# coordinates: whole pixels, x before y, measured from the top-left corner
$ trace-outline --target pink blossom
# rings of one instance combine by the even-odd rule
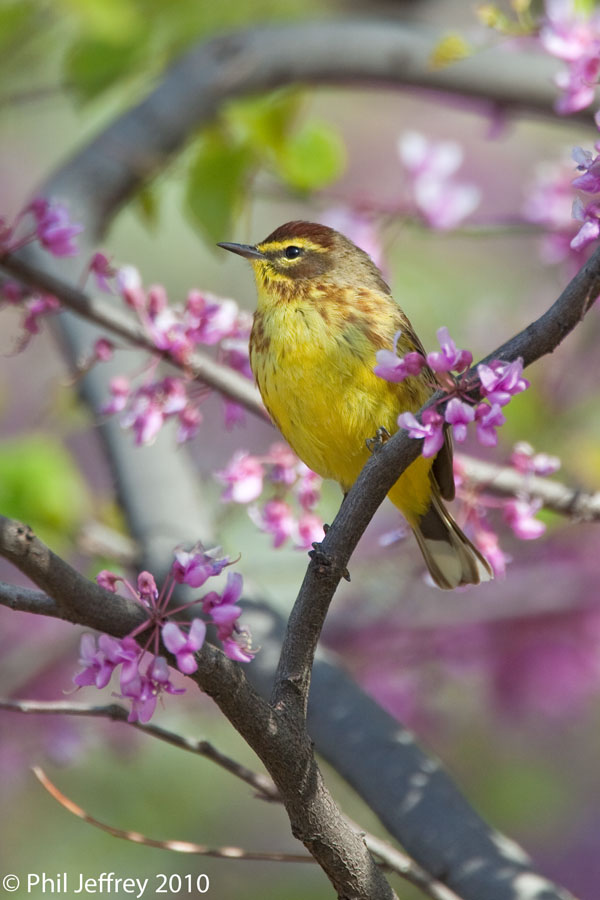
[[[311,512],[303,511],[299,517],[297,524],[296,545],[302,549],[309,549],[314,543],[323,539],[323,521],[319,516]]]
[[[578,13],[572,0],[546,0],[546,14],[539,32],[540,43],[548,53],[567,63],[567,67],[556,75],[555,82],[563,94],[555,104],[557,111],[564,114],[575,112],[585,108],[593,102],[600,68],[600,18],[597,13],[589,16]]]
[[[453,180],[453,176],[463,162],[463,149],[456,143],[451,141],[431,142],[418,132],[407,132],[398,140],[398,150],[402,161],[412,178],[413,195],[417,208],[431,227],[442,230],[452,229],[462,222],[479,204],[481,194],[477,186]]]
[[[138,721],[144,724],[150,721],[155,711],[156,707],[158,694],[152,682],[147,678],[140,675],[136,681],[128,684],[122,695],[131,701],[131,707],[127,722],[133,723]]]
[[[139,595],[142,601],[150,604],[158,599],[158,591],[154,577],[150,572],[144,571],[138,574],[137,584]]]
[[[497,404],[503,406],[509,402],[512,396],[527,389],[529,382],[522,377],[523,367],[523,360],[520,358],[510,363],[494,360],[489,365],[481,364],[477,366],[477,371],[481,384],[481,392],[493,405]]]
[[[224,605],[235,605],[241,596],[243,585],[243,581],[242,577],[239,573],[229,572],[224,591],[220,594],[216,591],[212,591],[205,595],[202,602],[204,612],[210,615],[216,607]]]
[[[541,501],[533,501],[529,502],[521,499],[511,499],[504,504],[503,513],[505,519],[512,529],[516,536],[522,540],[530,540],[535,539],[545,532],[546,528],[544,523],[535,518],[535,515],[542,505]]]
[[[93,358],[102,362],[106,362],[113,358],[114,350],[114,344],[106,338],[100,338],[95,341],[93,351]]]
[[[223,640],[223,649],[226,656],[235,661],[246,663],[252,661],[255,655],[255,651],[252,651],[248,642],[240,642],[239,638],[230,637]]]
[[[273,483],[289,486],[293,485],[297,480],[298,475],[297,470],[298,462],[298,458],[287,444],[279,443],[275,443],[270,447],[268,452],[264,459],[265,463],[270,465],[269,480]]]
[[[142,654],[142,650],[133,637],[127,636],[121,639],[117,639],[103,633],[98,639],[99,650],[104,654],[106,660],[114,667],[121,665],[120,683],[121,689],[137,677],[138,664]]]
[[[89,265],[89,269],[93,274],[97,285],[100,290],[109,293],[112,291],[108,279],[113,277],[117,272],[112,266],[108,258],[104,253],[96,252],[93,256]]]
[[[469,368],[473,360],[472,354],[466,350],[458,350],[452,338],[451,338],[447,327],[442,327],[437,332],[437,337],[441,347],[441,352],[432,352],[427,354],[427,362],[434,371],[439,373],[454,370],[459,373]]]
[[[196,435],[203,420],[202,414],[198,408],[188,403],[178,414],[178,427],[176,435],[176,439],[177,443],[183,443],[191,439]]]
[[[90,634],[83,634],[80,643],[80,655],[79,664],[85,668],[73,678],[74,683],[79,686],[95,685],[99,689],[105,687],[110,680],[115,667],[113,663],[106,659],[105,654],[98,650],[94,636]]]
[[[253,378],[249,357],[249,333],[244,333],[242,337],[226,337],[222,339],[220,346],[221,354],[223,363],[237,371],[249,379]]]
[[[479,442],[484,446],[488,447],[497,445],[498,438],[496,429],[507,421],[501,411],[501,407],[496,403],[490,407],[487,403],[480,403],[475,409],[476,432]]]
[[[208,345],[213,345],[228,337],[235,331],[239,311],[236,301],[229,299],[221,299],[210,294],[191,291],[188,296],[186,310],[190,318],[190,327],[189,332],[190,338],[196,342]]]
[[[196,618],[192,622],[187,635],[173,622],[167,622],[162,629],[162,638],[167,649],[175,655],[178,667],[181,672],[189,675],[196,671],[198,667],[194,654],[200,650],[204,642],[206,634],[206,625],[202,619]]]
[[[572,187],[587,193],[600,193],[600,155],[594,156],[591,151],[587,151],[579,147],[575,147],[572,152],[573,159],[577,164],[577,170],[584,174],[577,176],[572,182]]]
[[[36,220],[36,234],[41,243],[49,252],[58,257],[74,256],[79,252],[74,238],[85,229],[82,224],[71,223],[67,207],[63,204],[55,201],[42,198],[36,198],[29,207]]]
[[[528,187],[523,209],[524,219],[543,226],[549,232],[541,238],[541,253],[543,261],[553,264],[558,263],[570,258],[577,263],[579,254],[571,248],[570,243],[576,230],[572,214],[573,199],[572,166],[566,159],[556,163],[543,162],[537,166],[533,181]]]
[[[159,402],[147,396],[138,394],[134,407],[122,417],[121,424],[123,428],[132,427],[135,437],[135,445],[140,446],[149,446],[154,442],[164,423],[164,414]]]
[[[591,243],[598,239],[600,232],[600,203],[594,201],[586,205],[584,205],[580,197],[576,197],[573,202],[572,212],[573,218],[582,222],[578,232],[572,239],[569,246],[574,250],[581,250]]]
[[[121,375],[112,377],[109,383],[109,391],[113,398],[102,406],[102,411],[105,415],[122,412],[125,409],[131,388],[129,380],[124,376]]]
[[[217,559],[208,555],[202,548],[190,551],[179,550],[175,551],[175,560],[172,566],[172,573],[176,582],[186,584],[191,587],[196,588],[202,586],[209,578],[220,574],[229,563],[228,557]]]
[[[305,464],[300,462],[297,467],[298,475],[298,480],[296,486],[296,495],[301,506],[304,510],[308,511],[314,508],[320,499],[322,483],[322,478],[314,472],[308,468]]]
[[[482,529],[477,530],[475,538],[476,545],[490,564],[492,568],[495,578],[503,578],[506,573],[506,567],[510,559],[501,549],[499,543],[499,539],[497,533],[489,528]]]
[[[534,474],[540,476],[545,476],[553,474],[559,470],[561,463],[558,457],[549,455],[544,453],[535,453],[534,449],[528,442],[518,442],[514,447],[510,459],[511,463],[515,469],[523,474]]]
[[[443,417],[431,408],[424,410],[421,424],[411,412],[402,413],[398,418],[398,425],[408,430],[409,437],[417,439],[424,439],[422,455],[428,458],[436,455],[444,444]]]
[[[147,301],[145,293],[143,289],[141,276],[137,268],[129,264],[118,269],[116,275],[116,285],[117,289],[127,304],[138,312],[145,310]]]
[[[403,357],[398,357],[397,347],[402,331],[398,330],[394,337],[393,350],[384,349],[377,351],[376,356],[377,365],[372,370],[380,377],[394,383],[402,382],[406,377],[419,375],[425,363],[425,359],[421,353],[414,351],[408,353]]]
[[[59,300],[54,296],[47,293],[42,295],[35,295],[25,303],[25,309],[26,314],[22,325],[29,334],[37,334],[40,330],[39,319],[47,314],[59,312],[61,308]]]
[[[453,426],[453,434],[457,442],[464,442],[467,435],[467,425],[475,419],[475,410],[473,406],[462,401],[454,396],[448,403],[445,410],[445,420]]]
[[[102,570],[97,574],[96,579],[98,585],[114,593],[117,593],[117,584],[123,581],[123,578],[107,570]]]
[[[271,499],[263,506],[261,510],[251,507],[248,512],[253,522],[263,531],[273,536],[273,547],[278,548],[293,534],[295,527],[295,521],[291,507],[284,501],[276,499]]]
[[[226,468],[215,473],[216,477],[227,486],[222,498],[223,501],[232,501],[238,503],[248,503],[258,498],[262,492],[264,472],[262,463],[255,457],[244,451],[237,451]]]
[[[188,402],[187,394],[185,385],[182,379],[177,377],[167,376],[162,381],[156,383],[154,392],[155,396],[159,395],[160,397],[163,414],[167,416],[179,414],[185,409]]]

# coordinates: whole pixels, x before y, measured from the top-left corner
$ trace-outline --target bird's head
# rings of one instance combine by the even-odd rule
[[[279,290],[283,293],[296,293],[322,282],[342,287],[359,285],[385,292],[389,291],[379,271],[368,255],[344,236],[328,226],[302,221],[293,221],[280,226],[261,242],[255,245],[224,243],[217,245],[249,259],[253,267],[258,286],[264,290]]]

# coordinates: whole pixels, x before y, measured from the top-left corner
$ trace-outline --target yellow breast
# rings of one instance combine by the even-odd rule
[[[250,344],[250,360],[264,403],[278,428],[300,458],[312,469],[324,477],[334,478],[346,491],[356,479],[369,454],[365,443],[383,425],[391,435],[397,430],[397,417],[401,411],[418,409],[431,391],[412,379],[401,384],[390,384],[373,373],[376,351],[384,346],[391,347],[401,312],[390,296],[363,297],[360,303],[349,303],[347,296],[320,295],[313,291],[309,302],[305,296],[274,303],[272,295],[260,296]],[[429,492],[427,472],[431,461],[423,461],[417,469],[425,469],[424,485],[402,510],[411,518],[411,511],[427,507]]]

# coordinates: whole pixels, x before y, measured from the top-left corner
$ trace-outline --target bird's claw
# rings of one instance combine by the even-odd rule
[[[377,430],[375,436],[366,440],[366,445],[370,452],[375,452],[383,446],[383,445],[391,436],[390,434],[384,426],[380,426]]]

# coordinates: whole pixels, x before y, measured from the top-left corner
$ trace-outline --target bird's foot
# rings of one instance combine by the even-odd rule
[[[373,453],[380,449],[383,445],[391,436],[390,434],[384,426],[380,426],[377,430],[375,436],[366,440],[366,444],[369,451]]]

